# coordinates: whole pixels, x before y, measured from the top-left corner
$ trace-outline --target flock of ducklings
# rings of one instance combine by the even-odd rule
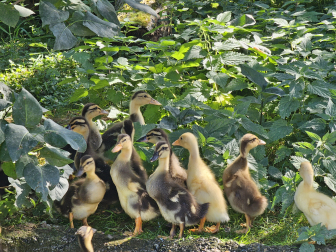
[[[71,183],[67,192],[61,201],[55,201],[56,209],[69,219],[71,228],[74,228],[73,219],[82,220],[83,226],[76,233],[79,238],[79,243],[83,251],[93,251],[91,240],[95,230],[88,226],[87,218],[96,211],[99,203],[103,200],[107,202],[114,202],[119,201],[123,209],[131,218],[135,219],[135,227],[133,235],[142,233],[142,221],[147,221],[153,219],[161,214],[167,222],[173,224],[169,235],[173,239],[177,225],[180,229],[178,237],[182,238],[185,226],[200,225],[195,229],[189,229],[193,232],[205,232],[216,233],[220,228],[220,223],[224,223],[229,221],[227,206],[222,190],[217,182],[213,173],[200,156],[197,139],[192,133],[183,133],[172,145],[181,146],[188,150],[190,155],[187,171],[182,167],[177,156],[173,152],[166,132],[158,128],[150,131],[138,141],[150,142],[155,144],[155,149],[151,162],[158,160],[158,166],[149,178],[143,166],[139,155],[133,146],[134,131],[133,122],[138,122],[143,126],[145,122],[140,110],[141,106],[147,104],[162,105],[143,90],[134,94],[130,103],[130,118],[115,124],[101,135],[92,118],[108,113],[93,103],[86,104],[82,111],[82,117],[76,117],[71,120],[68,127],[83,136],[87,143],[87,150],[83,153],[76,152],[67,145],[65,149],[73,152],[71,156],[74,160],[75,174],[78,178]],[[252,179],[249,172],[247,157],[250,150],[266,143],[253,134],[245,134],[240,141],[240,155],[224,170],[223,179],[224,191],[227,199],[234,210],[245,215],[246,221],[246,229],[236,231],[244,234],[251,228],[254,218],[262,214],[268,205],[267,199],[260,192],[256,184]],[[311,225],[321,223],[329,229],[336,228],[336,202],[313,189],[313,170],[310,162],[302,162],[300,172],[303,182],[299,185],[295,195],[295,202],[299,209],[304,213]],[[106,151],[120,152],[111,165],[104,155]],[[205,220],[217,224],[210,227],[205,227]]]

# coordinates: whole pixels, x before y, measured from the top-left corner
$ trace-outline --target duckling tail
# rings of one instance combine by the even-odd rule
[[[203,203],[205,204],[201,204],[199,207],[199,211],[198,214],[199,218],[203,218],[207,213],[209,208],[210,203]]]
[[[268,205],[268,203],[267,198],[263,196],[260,196],[253,199],[250,205],[250,208],[248,212],[246,213],[252,217],[254,217],[262,214],[265,210]]]

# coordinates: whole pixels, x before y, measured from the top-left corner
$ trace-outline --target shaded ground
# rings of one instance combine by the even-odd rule
[[[106,235],[98,230],[93,238],[93,245],[96,252],[111,251],[160,251],[164,252],[173,251],[211,251],[215,252],[224,251],[235,251],[239,252],[250,251],[261,251],[263,252],[282,251],[286,252],[291,251],[299,251],[298,246],[268,246],[257,243],[247,245],[239,244],[233,241],[223,242],[219,239],[215,237],[201,238],[195,238],[191,237],[178,240],[165,240],[161,238],[151,239],[147,240],[117,235]],[[49,251],[79,252],[80,250],[75,233],[76,229],[71,229],[64,225],[53,225],[43,222],[38,225],[30,223],[19,225],[12,227],[3,228],[2,235],[0,242],[0,251],[6,252]],[[326,252],[336,251],[336,247],[326,246],[317,246],[316,251],[328,251]]]

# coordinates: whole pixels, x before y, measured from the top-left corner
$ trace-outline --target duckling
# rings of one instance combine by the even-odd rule
[[[196,137],[191,133],[188,132],[181,135],[172,145],[182,146],[188,150],[190,154],[189,159],[187,174],[187,185],[190,192],[194,195],[197,202],[201,204],[208,202],[210,203],[208,211],[205,217],[202,218],[198,230],[190,230],[199,232],[203,231],[204,225],[206,220],[217,223],[216,226],[208,227],[206,231],[213,233],[219,232],[220,224],[222,222],[228,222],[229,218],[227,210],[227,206],[224,198],[223,193],[216,180],[214,175],[210,169],[201,158],[199,152],[198,143]]]
[[[322,193],[316,191],[313,187],[314,176],[314,172],[311,165],[309,161],[301,162],[300,170],[299,168],[300,176],[304,179],[298,186],[294,196],[294,200],[297,207],[303,212],[310,224],[313,226],[319,223],[325,226],[329,230],[336,229],[336,214],[335,216],[336,208],[336,202],[332,199]]]
[[[237,231],[237,233],[247,233],[250,228],[255,217],[262,214],[266,208],[268,204],[266,197],[262,196],[255,182],[253,181],[249,172],[247,157],[250,150],[260,145],[265,145],[266,143],[253,134],[245,134],[240,141],[240,155],[224,170],[223,177],[224,191],[233,209],[238,212],[245,214],[246,222],[246,229]]]
[[[183,186],[186,187],[187,176],[187,172],[186,171],[181,165],[178,158],[177,157],[173,151],[170,160],[171,163],[169,168],[169,172],[173,180]],[[162,129],[158,128],[150,130],[150,131],[143,137],[137,140],[139,142],[149,142],[155,144],[156,144],[160,141],[165,141],[170,147],[170,145],[167,133]]]
[[[89,140],[93,149],[96,150],[100,146],[102,142],[102,138],[98,128],[96,124],[92,121],[92,119],[100,115],[107,115],[108,113],[107,111],[103,110],[97,105],[93,103],[87,103],[82,110],[82,116],[85,117],[89,124],[90,132],[90,138]]]
[[[82,220],[83,224],[88,227],[87,218],[96,211],[98,205],[102,200],[106,191],[106,187],[104,182],[96,175],[95,170],[95,161],[90,155],[86,155],[81,158],[80,162],[80,166],[76,176],[80,176],[84,173],[86,173],[86,178],[82,178],[77,180],[72,183],[66,193],[63,197],[61,201],[54,201],[57,210],[66,217],[68,217],[70,222],[70,227],[74,229],[73,219]]]
[[[94,252],[93,246],[91,241],[94,234],[97,230],[89,226],[82,226],[76,231],[75,235],[79,236],[78,237],[79,246],[80,246],[82,252]]]
[[[145,185],[146,181],[140,178],[133,170],[131,166],[131,159],[133,146],[131,138],[125,134],[119,134],[117,145],[112,150],[112,152],[121,152],[113,163],[111,167],[110,173],[113,181],[116,186],[118,192],[120,204],[124,210],[130,217],[135,219],[135,229],[133,233],[135,235],[142,233],[142,221],[151,220],[159,215],[159,210],[155,201],[147,193]]]
[[[87,150],[83,153],[77,152],[74,159],[75,166],[78,171],[80,164],[81,158],[86,155],[90,155],[94,159],[96,167],[96,172],[97,176],[105,182],[107,189],[105,194],[104,199],[110,202],[113,202],[118,200],[117,190],[110,176],[110,166],[104,161],[92,147],[90,140],[89,142],[90,136],[90,131],[89,124],[84,117],[75,117],[70,121],[69,125],[72,130],[82,135],[87,143]]]
[[[155,171],[149,178],[146,185],[149,196],[153,198],[157,203],[161,213],[165,220],[173,224],[170,233],[172,239],[175,235],[175,230],[176,224],[180,226],[179,238],[182,239],[184,227],[197,224],[206,214],[209,207],[209,203],[198,204],[195,198],[188,190],[172,179],[170,172],[171,158],[173,153],[169,144],[165,141],[161,141],[156,144],[155,151],[151,160],[152,162],[159,159],[159,164]]]

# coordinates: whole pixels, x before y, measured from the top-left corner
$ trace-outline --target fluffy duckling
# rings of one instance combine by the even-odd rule
[[[183,236],[184,227],[197,224],[206,214],[209,207],[209,203],[198,204],[196,201],[194,196],[185,188],[173,180],[170,174],[170,165],[171,161],[170,159],[173,153],[169,144],[165,140],[157,143],[153,157],[151,159],[152,162],[159,159],[159,164],[155,171],[149,178],[146,185],[149,196],[153,198],[157,203],[161,213],[165,220],[173,224],[170,233],[172,239],[175,235],[176,224],[180,226],[179,239]]]
[[[96,172],[97,176],[105,182],[107,189],[103,199],[114,202],[118,200],[118,196],[117,193],[116,188],[110,176],[110,167],[96,152],[91,145],[90,138],[90,131],[89,124],[84,117],[75,117],[70,121],[69,125],[70,129],[82,135],[87,143],[87,150],[83,153],[77,152],[74,159],[75,166],[78,171],[80,164],[81,158],[86,155],[90,155],[94,159],[96,167]]]
[[[183,186],[186,187],[187,176],[187,172],[186,171],[181,165],[178,158],[177,157],[173,151],[172,154],[170,158],[170,163],[169,172],[173,180]],[[146,135],[138,140],[136,141],[141,142],[149,142],[155,144],[156,144],[160,141],[165,141],[170,147],[170,145],[167,133],[162,129],[158,128],[157,129],[153,129],[149,131]]]
[[[81,158],[80,162],[80,166],[76,176],[80,176],[84,173],[86,173],[86,177],[77,180],[72,183],[71,184],[67,192],[63,197],[61,201],[54,201],[57,210],[66,217],[68,217],[70,222],[70,227],[74,229],[73,219],[82,220],[83,224],[88,227],[87,218],[96,211],[98,205],[102,200],[104,196],[106,189],[105,183],[96,175],[95,170],[95,161],[90,155],[86,155]]]
[[[76,231],[75,235],[79,236],[78,237],[79,246],[80,246],[82,252],[94,252],[93,246],[91,241],[94,234],[97,230],[92,228],[89,226],[82,226]]]
[[[85,117],[89,124],[90,132],[90,138],[89,140],[93,149],[95,150],[99,148],[102,142],[102,138],[98,128],[96,124],[93,122],[93,118],[94,118],[100,115],[107,115],[108,113],[107,111],[103,110],[97,105],[93,103],[87,103],[82,110],[82,116]]]
[[[202,218],[199,226],[198,230],[190,230],[199,232],[203,231],[205,220],[217,223],[216,226],[208,227],[206,231],[213,233],[219,232],[220,224],[222,222],[228,222],[229,218],[227,210],[227,206],[224,198],[223,193],[219,185],[216,180],[214,175],[210,169],[201,158],[199,152],[198,143],[196,137],[191,133],[184,133],[172,144],[174,145],[181,146],[187,149],[190,153],[187,173],[187,185],[190,192],[194,195],[197,202],[201,204],[209,202],[210,204],[209,209],[205,217]]]
[[[299,170],[300,176],[304,179],[299,185],[295,193],[294,200],[296,205],[304,214],[308,220],[311,225],[313,226],[319,223],[326,226],[327,230],[336,229],[336,214],[335,216],[336,208],[336,202],[332,199],[322,193],[318,192],[313,188],[314,174],[312,167],[309,161],[305,161],[307,162],[302,162]]]
[[[116,186],[118,192],[120,204],[124,210],[130,217],[135,219],[135,229],[133,234],[136,235],[142,233],[142,221],[147,221],[159,216],[159,210],[155,201],[147,193],[145,185],[146,181],[140,178],[133,170],[131,166],[131,160],[133,145],[131,138],[125,134],[120,134],[118,137],[118,143],[112,150],[112,152],[117,152],[121,151],[112,165],[110,173],[113,181]]]
[[[268,204],[266,197],[262,196],[255,182],[253,181],[249,172],[247,157],[250,150],[260,145],[265,145],[266,143],[253,134],[245,134],[240,141],[240,155],[224,170],[223,177],[224,191],[233,209],[238,212],[245,214],[246,222],[246,229],[237,231],[237,233],[246,233],[250,228],[255,217],[262,214],[266,208]]]

